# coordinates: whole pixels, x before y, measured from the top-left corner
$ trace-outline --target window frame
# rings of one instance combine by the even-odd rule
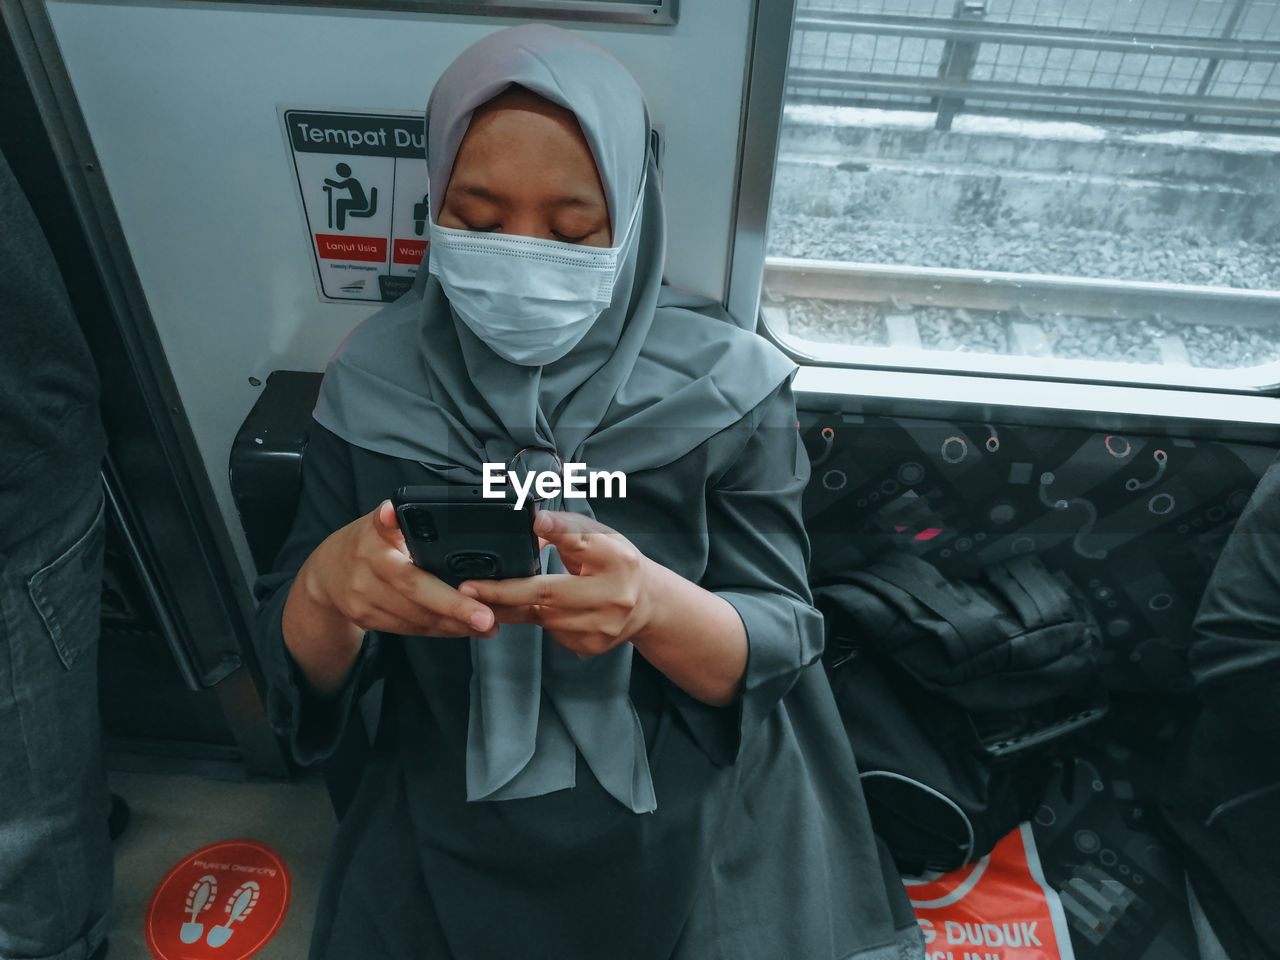
[[[527,18],[672,26],[678,22],[678,0],[224,0],[224,2],[313,7],[331,9],[370,10],[414,13]]]
[[[771,341],[800,366],[796,391],[829,400],[867,383],[870,409],[913,407],[927,396],[939,415],[990,411],[993,403],[1009,413],[1042,409],[1064,413],[1074,410],[1091,422],[1112,426],[1132,420],[1135,413],[1160,420],[1167,427],[1179,421],[1200,434],[1195,425],[1211,421],[1220,425],[1210,431],[1220,435],[1222,423],[1235,423],[1253,439],[1274,438],[1280,423],[1280,385],[1235,385],[1213,377],[1199,377],[1200,383],[1154,382],[1154,376],[1108,377],[1098,362],[1074,372],[1068,364],[1060,375],[1039,371],[1022,374],[980,368],[981,355],[973,354],[972,361],[950,367],[943,361],[924,365],[844,358],[820,358],[798,352],[767,328],[761,311],[768,223],[785,100],[786,79],[798,0],[757,0],[744,97],[740,161],[725,305],[732,315]]]

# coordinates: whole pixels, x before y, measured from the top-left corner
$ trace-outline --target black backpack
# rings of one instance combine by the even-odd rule
[[[824,658],[838,706],[857,758],[873,823],[904,872],[947,871],[984,855],[1008,832],[1035,812],[1056,764],[1070,757],[1074,735],[1105,715],[1108,701],[1098,667],[1099,632],[1096,623],[1070,582],[1051,574],[1035,555],[1025,555],[986,568],[978,580],[952,580],[915,555],[893,552],[838,582],[815,586],[815,602],[826,618],[827,645]]]

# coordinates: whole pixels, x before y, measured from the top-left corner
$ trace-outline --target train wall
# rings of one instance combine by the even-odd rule
[[[346,334],[378,305],[322,302],[317,292],[308,239],[277,107],[287,105],[367,111],[421,109],[438,74],[462,48],[490,31],[522,21],[509,18],[415,15],[271,5],[49,0],[50,19],[179,391],[246,575],[252,570],[227,482],[227,459],[233,437],[270,370],[319,370]],[[610,50],[637,76],[664,137],[664,178],[668,215],[668,276],[676,284],[720,299],[728,263],[751,5],[735,0],[702,0],[684,5],[675,27],[571,23]]]

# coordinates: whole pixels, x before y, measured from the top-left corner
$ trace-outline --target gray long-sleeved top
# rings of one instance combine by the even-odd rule
[[[1276,461],[1263,476],[1227,542],[1207,586],[1194,626],[1194,638],[1189,657],[1198,692],[1212,710],[1280,746],[1280,461]]]
[[[304,763],[332,752],[362,679],[377,670],[386,680],[375,753],[329,858],[311,957],[549,958],[795,960],[890,959],[921,956],[919,933],[899,880],[871,834],[854,760],[819,661],[823,632],[805,580],[807,543],[798,510],[807,471],[789,387],[784,385],[745,417],[670,465],[628,475],[628,498],[592,502],[597,519],[619,530],[649,556],[728,600],[741,615],[750,643],[744,689],[736,703],[720,709],[695,701],[637,656],[630,691],[642,724],[658,801],[656,814],[633,815],[601,789],[580,759],[575,788],[526,799],[468,803],[464,795],[470,661],[468,640],[370,635],[343,692],[332,702],[310,696],[284,644],[280,626],[284,600],[297,569],[325,535],[376,507],[400,485],[433,481],[422,465],[355,448],[316,424],[304,458],[302,503],[274,573],[260,580],[259,652],[268,678],[268,713]]]
[[[1204,708],[1193,719],[1171,755],[1162,796],[1164,817],[1182,845],[1192,882],[1220,938],[1233,957],[1267,956],[1280,939],[1280,916],[1274,907],[1280,896],[1280,755],[1280,459],[1263,476],[1231,534],[1209,580],[1196,617],[1189,661]]]

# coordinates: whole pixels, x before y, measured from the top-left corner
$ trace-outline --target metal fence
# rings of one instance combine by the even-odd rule
[[[788,101],[935,111],[939,127],[946,128],[957,113],[967,112],[1280,134],[1280,0],[859,0],[811,0],[797,11],[788,76]]]

